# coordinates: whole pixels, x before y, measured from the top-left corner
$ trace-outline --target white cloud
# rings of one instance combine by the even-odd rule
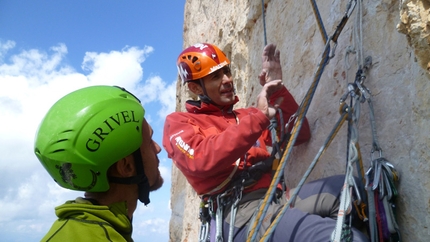
[[[5,54],[6,53],[11,49],[15,47],[15,42],[10,40],[9,40],[4,43],[0,40],[0,63],[3,63],[3,57]]]
[[[161,234],[165,234],[169,229],[169,222],[164,219],[159,218],[155,218],[153,219],[145,220],[139,223],[134,226],[134,237],[140,236],[144,236],[149,234],[149,232]]]
[[[70,92],[83,87],[93,85],[118,85],[124,87],[142,99],[143,103],[156,102],[164,108],[156,115],[163,115],[167,112],[174,110],[174,101],[170,103],[172,99],[165,92],[172,94],[171,85],[166,84],[160,77],[154,76],[142,83],[143,71],[141,65],[149,54],[153,51],[152,47],[126,47],[119,51],[113,51],[106,53],[87,52],[83,59],[82,67],[86,73],[80,73],[64,61],[67,51],[66,44],[59,44],[53,47],[47,52],[35,49],[25,50],[12,54],[16,44],[12,41],[0,42],[0,110],[2,121],[0,128],[0,215],[0,238],[8,234],[26,234],[31,241],[40,239],[49,228],[55,219],[54,208],[68,200],[80,196],[82,192],[69,191],[56,185],[37,160],[33,153],[34,135],[41,120],[50,107],[61,97]],[[160,169],[164,178],[170,182],[170,168],[162,165]],[[154,220],[150,226],[169,223],[165,221]],[[152,115],[147,113],[146,117],[150,120]],[[169,230],[166,226],[164,233]]]
[[[2,75],[11,76],[26,76],[29,85],[34,87],[49,82],[51,78],[52,78],[59,74],[65,75],[74,71],[72,67],[65,65],[61,65],[62,60],[67,53],[67,47],[63,44],[59,43],[57,46],[51,47],[51,54],[34,49],[22,51],[18,54],[11,56],[10,60],[11,64],[5,64],[4,60],[1,61],[0,72]],[[9,45],[6,47],[0,47],[3,50],[11,50],[14,45]]]
[[[108,53],[103,53],[87,52],[82,63],[82,69],[91,72],[88,76],[89,81],[93,84],[115,85],[119,85],[129,90],[133,90],[138,82],[141,81],[143,72],[141,65],[139,65],[145,61],[147,55],[153,51],[152,47],[145,46],[143,50],[136,47],[127,47],[120,51],[112,51]]]
[[[159,95],[159,100],[162,105],[163,109],[162,109],[158,112],[159,116],[163,117],[164,118],[169,114],[175,110],[176,104],[176,80],[169,85],[168,85],[163,93],[162,91],[160,97]]]
[[[164,166],[165,165],[160,165],[159,167],[160,173],[164,180],[164,183],[169,183],[170,185],[171,177],[171,171],[170,167]]]
[[[138,86],[136,92],[141,101],[144,107],[146,103],[148,103],[156,101],[160,103],[162,107],[157,113],[159,117],[163,119],[169,114],[175,110],[176,102],[176,82],[172,82],[171,84],[168,84],[162,80],[159,76],[153,76],[146,80],[142,85]]]

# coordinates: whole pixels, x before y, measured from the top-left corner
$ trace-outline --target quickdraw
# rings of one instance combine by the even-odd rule
[[[400,241],[401,239],[399,229],[395,217],[395,207],[394,203],[398,193],[395,184],[399,178],[397,172],[392,164],[382,157],[380,157],[371,161],[371,166],[366,173],[366,179],[368,182],[366,185],[366,189],[369,199],[369,219],[370,235],[371,241],[379,241],[383,242],[388,241]]]
[[[365,174],[366,178],[366,189],[368,197],[369,209],[369,231],[371,242],[401,241],[400,231],[395,216],[395,199],[398,195],[398,192],[395,183],[399,181],[399,175],[397,171],[389,161],[383,157],[382,151],[377,138],[372,101],[369,94],[368,102],[370,111],[370,116],[372,129],[373,147],[371,153],[371,163],[369,168]],[[374,160],[373,155],[375,152],[379,152],[379,157]]]
[[[199,218],[201,222],[201,225],[199,233],[199,242],[209,242],[211,237],[210,232],[210,226],[211,221],[215,221],[215,228],[215,238],[216,242],[223,242],[223,232],[224,210],[227,206],[231,206],[230,215],[230,222],[228,242],[233,242],[233,233],[236,216],[237,211],[239,203],[242,198],[243,191],[245,188],[244,184],[246,182],[244,178],[240,184],[231,185],[231,187],[222,193],[214,195],[205,195],[201,197],[200,209]]]

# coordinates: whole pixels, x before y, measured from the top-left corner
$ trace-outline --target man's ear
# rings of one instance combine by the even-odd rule
[[[203,91],[201,85],[197,84],[199,83],[192,82],[188,82],[187,84],[190,91],[197,95],[199,95],[203,94]]]
[[[130,177],[136,174],[135,164],[134,163],[133,156],[131,155],[128,156],[120,160],[116,163],[115,162],[115,167],[117,172],[120,177]]]

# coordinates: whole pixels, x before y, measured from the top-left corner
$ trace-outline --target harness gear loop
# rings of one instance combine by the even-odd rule
[[[199,208],[199,219],[201,222],[201,224],[199,232],[199,242],[209,242],[210,240],[210,221],[214,213],[213,212],[213,202],[210,196],[202,196]]]
[[[235,194],[235,199],[233,203],[231,208],[230,219],[230,224],[229,233],[228,242],[233,242],[233,237],[235,221],[239,203],[240,202],[242,198],[242,194],[244,189],[244,187],[242,184],[238,190],[237,186],[234,190]],[[242,183],[243,184],[245,180],[243,180]]]
[[[226,193],[219,195],[216,198],[217,203],[216,218],[215,220],[216,224],[216,241],[219,242],[223,242],[223,238],[222,234],[223,228],[223,212],[224,208],[222,198],[222,196]]]
[[[230,215],[230,219],[229,234],[228,241],[231,242],[233,241],[234,226],[239,203],[242,199],[242,195],[245,188],[243,185],[238,185],[236,184],[229,189],[220,194],[214,195],[205,195],[201,197],[200,210],[199,218],[202,222],[199,233],[199,242],[210,242],[210,227],[211,219],[213,219],[214,217],[216,230],[215,233],[215,241],[220,242],[224,241],[223,235],[223,231],[224,211],[227,206],[231,206]],[[241,179],[241,184],[245,184],[245,179]]]

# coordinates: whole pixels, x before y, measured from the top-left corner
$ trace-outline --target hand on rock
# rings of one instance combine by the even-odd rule
[[[272,44],[267,44],[269,45],[266,45],[263,51],[262,60],[262,70],[259,76],[260,83],[263,87],[266,83],[276,80],[282,80],[282,70],[280,62],[280,54],[279,50],[276,49],[276,45]]]

